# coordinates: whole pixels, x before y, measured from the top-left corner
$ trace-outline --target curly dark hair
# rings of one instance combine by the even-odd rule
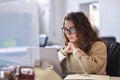
[[[69,13],[64,17],[63,26],[65,26],[65,22],[66,20],[69,21],[69,20],[72,21],[76,29],[77,41],[77,43],[80,49],[82,49],[84,52],[89,53],[90,50],[93,44],[97,41],[102,41],[98,36],[97,34],[93,29],[88,19],[84,13],[82,12],[71,12]],[[69,41],[65,34],[64,35],[65,44],[66,46]]]

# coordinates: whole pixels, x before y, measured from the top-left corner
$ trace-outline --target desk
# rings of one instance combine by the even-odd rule
[[[120,80],[120,77],[112,77],[114,76],[111,77],[107,75],[106,76],[104,75],[98,75],[84,74],[71,74],[73,75],[69,75],[64,78],[64,80],[80,80],[84,79],[85,80],[90,80],[88,79],[93,80]]]
[[[120,77],[110,77],[110,80],[120,80]]]

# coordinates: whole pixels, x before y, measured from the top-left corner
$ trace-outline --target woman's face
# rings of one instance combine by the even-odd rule
[[[72,32],[68,31],[65,33],[67,37],[70,42],[76,42],[77,41],[76,32],[74,33],[70,33]],[[70,30],[70,28],[74,27],[74,26],[73,22],[69,20],[65,20],[65,26],[64,27],[68,30]]]

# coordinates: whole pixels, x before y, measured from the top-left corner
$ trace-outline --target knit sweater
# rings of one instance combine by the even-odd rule
[[[58,53],[61,64],[62,70],[62,72],[66,72],[79,73],[95,74],[104,74],[102,75],[106,74],[106,70],[107,58],[107,49],[105,43],[104,43],[100,41],[96,41],[92,46],[88,54],[86,54],[83,50],[79,49],[75,50],[74,53],[73,55],[73,53],[65,55],[62,54],[66,54],[61,52],[62,48]]]

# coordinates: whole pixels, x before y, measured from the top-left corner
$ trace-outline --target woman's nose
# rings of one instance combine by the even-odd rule
[[[66,32],[67,35],[71,35],[71,32],[69,31]]]

